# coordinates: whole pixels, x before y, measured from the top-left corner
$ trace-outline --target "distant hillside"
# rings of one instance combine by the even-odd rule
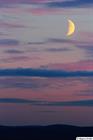
[[[0,129],[0,140],[55,140],[53,139],[58,140],[75,140],[77,136],[93,136],[93,127],[80,127],[65,125],[51,125],[49,126],[25,126],[13,127],[1,126]]]

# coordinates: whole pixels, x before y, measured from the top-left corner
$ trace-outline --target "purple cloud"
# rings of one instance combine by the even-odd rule
[[[57,1],[53,2],[54,1],[47,3],[47,6],[51,8],[55,7],[53,8],[57,7],[55,8],[61,8],[61,7],[65,8],[68,7],[85,7],[90,5],[90,7],[92,3],[93,5],[93,0],[78,0],[64,1],[58,1],[56,0]]]
[[[71,51],[71,49],[65,48],[47,48],[49,49],[45,49],[45,51],[52,52],[58,52],[63,51],[61,52],[66,51]]]
[[[13,45],[18,45],[19,43],[19,41],[15,39],[0,39],[0,45],[10,45],[8,46]]]
[[[66,1],[60,0],[54,0],[56,1],[50,0],[0,0],[0,3],[3,4],[8,4],[23,3],[30,3],[28,4],[35,3],[39,4],[37,3],[41,4],[39,3],[43,4],[42,3],[51,8],[54,7],[59,7],[57,8],[66,7],[77,7],[88,6],[92,4],[93,4],[93,0],[70,0],[72,1],[64,0]]]
[[[4,58],[0,59],[0,61],[6,63],[4,62],[9,63],[10,63],[18,61],[24,61],[29,59],[29,57],[25,56],[14,56],[12,57]]]
[[[4,51],[5,53],[14,54],[19,54],[24,53],[24,51],[12,49]]]
[[[25,26],[24,25],[16,24],[8,23],[4,22],[0,22],[0,27],[7,28],[24,28]]]
[[[46,106],[93,106],[93,100],[92,99],[90,100],[83,100],[69,101],[61,101],[57,102],[53,101],[48,102],[50,101],[44,101],[34,100],[30,100],[18,98],[0,98],[0,103],[10,103],[25,104],[33,105]]]

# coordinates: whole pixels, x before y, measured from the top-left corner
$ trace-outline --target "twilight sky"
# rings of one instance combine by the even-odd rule
[[[58,123],[76,125],[92,125],[93,123],[93,103],[93,0],[0,0],[0,124],[9,125],[28,125],[37,124],[41,125]],[[67,37],[66,35],[68,30],[68,19],[71,19],[75,24],[76,28],[75,33],[71,36]]]
[[[0,0],[0,6],[1,4],[0,11],[0,68],[33,68],[56,69],[60,69],[73,71],[74,70],[93,70],[93,33],[93,14],[92,1],[90,0],[86,1],[80,0],[54,0],[56,1],[50,0],[18,0],[14,1],[9,0],[5,1]],[[68,28],[68,19],[74,20],[76,27],[76,31],[72,36],[68,37],[66,35]]]

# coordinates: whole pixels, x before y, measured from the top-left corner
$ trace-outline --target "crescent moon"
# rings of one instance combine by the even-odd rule
[[[75,24],[72,20],[68,20],[68,29],[67,36],[69,36],[73,34],[74,34],[75,30]]]

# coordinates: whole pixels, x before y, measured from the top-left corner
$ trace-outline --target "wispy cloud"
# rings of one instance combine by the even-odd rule
[[[87,7],[92,6],[93,2],[92,0],[53,0],[55,1],[51,0],[15,0],[17,1],[11,0],[3,0],[5,1],[1,0],[0,1],[0,5],[3,6],[5,5],[7,7],[11,5],[12,4],[34,4],[38,5],[38,3],[40,8],[40,5],[45,7],[52,8],[68,8],[71,7],[69,8],[76,7]]]
[[[72,43],[74,41],[72,40],[65,39],[59,38],[50,38],[46,40],[48,41],[46,42],[55,43]]]
[[[0,39],[0,45],[8,45],[6,46],[14,45],[18,45],[19,43],[19,41],[15,39]]]
[[[42,41],[44,42],[28,42],[28,45],[42,45],[47,43],[47,41]]]
[[[12,49],[8,50],[3,51],[6,53],[13,54],[20,54],[24,53],[24,51]]]
[[[60,7],[58,8],[64,7],[62,8],[71,7],[86,7],[90,5],[90,7],[92,3],[93,5],[93,1],[91,0],[73,0],[69,1],[57,1],[53,2],[53,1],[48,3],[48,5],[47,3],[48,7]]]
[[[53,6],[57,6],[61,7],[59,6],[66,7],[70,7],[77,6],[81,6],[87,4],[92,4],[93,2],[92,0],[53,0],[55,1],[51,0],[15,0],[17,1],[9,0],[3,0],[5,1],[1,0],[0,1],[0,3],[42,3],[40,4],[45,3],[47,3]]]
[[[35,90],[44,89],[48,87],[49,89],[50,85],[45,77],[44,79],[42,78],[32,78],[28,77],[30,78],[26,77],[10,77],[2,78],[4,77],[0,78],[0,89],[5,88],[14,88],[18,89],[16,88],[20,89],[18,88],[25,89],[30,89]]]
[[[48,38],[41,42],[28,42],[28,45],[40,45],[52,43],[60,44],[65,43],[70,44],[74,44],[78,46],[78,45],[82,45],[82,47],[87,46],[85,45],[89,46],[87,45],[92,45],[93,42],[89,42],[89,37],[86,37],[86,40],[82,39],[83,40],[71,39],[57,38]],[[93,40],[92,39],[92,41],[93,41]]]
[[[13,57],[4,58],[0,59],[1,62],[6,63],[4,62],[9,63],[19,61],[24,61],[29,59],[29,57],[25,56],[11,56]]]
[[[87,45],[77,45],[77,47],[84,50],[86,54],[87,59],[88,58],[92,58],[93,56],[93,45],[91,44]]]
[[[84,60],[86,61],[81,61],[70,63],[65,64],[63,63],[56,63],[47,65],[47,69],[59,69],[57,70],[61,69],[59,70],[72,71],[92,71],[93,69],[93,61],[91,60]]]
[[[73,39],[75,40],[71,39],[57,38],[49,38],[47,39],[43,40],[45,41],[39,42],[28,42],[28,45],[40,45],[52,43],[60,44],[65,43],[78,45],[79,44],[83,45],[88,44],[90,44],[88,40],[87,42],[87,39],[83,41],[84,40],[79,41],[81,40],[77,40]]]
[[[25,69],[21,68],[16,68],[18,69],[0,69],[0,76],[30,76],[45,77],[79,77],[83,76],[81,77],[89,76],[93,76],[93,71],[71,71],[57,70],[52,70],[38,69],[24,68]]]
[[[20,98],[0,98],[0,103],[10,103],[25,104],[33,105],[48,106],[82,106],[80,107],[85,106],[93,106],[93,100],[84,100],[70,101],[61,101],[57,102],[53,101],[54,102],[49,101],[51,102],[47,101],[33,100],[28,100]]]
[[[67,51],[71,51],[71,49],[65,48],[47,48],[49,49],[45,49],[45,51],[52,52],[60,52],[63,51],[61,52]]]
[[[5,28],[25,28],[25,26],[24,25],[16,24],[5,22],[0,22],[0,27]]]
[[[92,97],[93,95],[93,89],[89,89],[87,90],[82,90],[84,91],[80,90],[77,94],[76,92],[76,96],[77,96],[86,97],[84,96],[90,97],[88,96]],[[91,82],[92,82],[92,81],[91,80]]]

